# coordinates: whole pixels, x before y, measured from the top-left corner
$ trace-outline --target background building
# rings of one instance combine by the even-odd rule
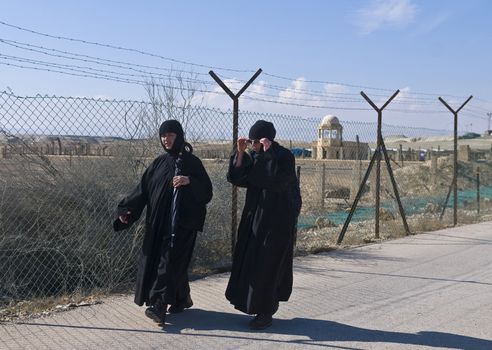
[[[313,142],[313,153],[312,157],[316,159],[366,159],[368,156],[369,147],[367,143],[363,143],[359,142],[358,146],[356,141],[343,141],[343,127],[337,117],[333,115],[326,115],[322,120],[318,128],[318,140]]]

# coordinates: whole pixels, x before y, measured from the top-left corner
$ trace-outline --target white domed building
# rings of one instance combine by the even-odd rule
[[[343,141],[343,127],[338,118],[333,115],[326,115],[322,120],[318,128],[318,140],[313,142],[313,153],[312,157],[316,159],[366,159],[369,147],[367,143],[359,143],[359,154],[357,157],[357,143],[353,141]]]

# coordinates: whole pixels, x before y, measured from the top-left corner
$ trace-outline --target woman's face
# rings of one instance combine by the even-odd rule
[[[175,133],[168,132],[161,135],[160,134],[161,141],[165,148],[168,150],[172,149],[174,143],[177,135],[176,133]]]
[[[254,152],[259,153],[262,145],[259,140],[249,140],[249,144],[250,143],[252,148]]]

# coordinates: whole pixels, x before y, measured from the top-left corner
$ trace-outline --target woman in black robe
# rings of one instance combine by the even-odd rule
[[[165,153],[155,159],[144,173],[138,186],[118,204],[118,218],[114,223],[114,230],[119,231],[129,227],[140,218],[143,208],[147,207],[145,222],[145,232],[139,260],[136,284],[135,303],[141,306],[145,303],[148,307],[145,314],[156,322],[164,324],[168,304],[170,313],[180,312],[192,305],[187,271],[195,243],[197,232],[202,231],[206,214],[206,204],[212,199],[212,185],[208,175],[199,158],[193,155],[191,146],[185,142],[183,129],[177,120],[166,120],[159,129],[160,140]],[[173,192],[176,188],[180,190],[179,211],[177,215],[177,224],[174,237],[171,231]],[[180,168],[180,174],[176,175],[176,165]]]
[[[272,316],[278,309],[279,301],[287,301],[291,295],[293,279],[292,275],[293,245],[297,215],[294,201],[292,199],[292,188],[296,186],[295,159],[290,151],[273,141],[276,133],[273,124],[259,119],[250,129],[249,138],[239,138],[237,145],[237,153],[231,157],[227,179],[234,185],[247,188],[246,199],[238,231],[238,237],[234,252],[232,269],[225,297],[239,310],[248,314],[257,314],[250,324],[251,329],[264,329],[272,324]],[[254,150],[249,155],[246,151],[248,141]]]

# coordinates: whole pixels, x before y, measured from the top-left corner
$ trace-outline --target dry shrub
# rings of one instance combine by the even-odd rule
[[[130,149],[119,153],[113,157],[52,157],[41,162],[35,156],[4,160],[0,170],[0,261],[0,305],[9,305],[18,300],[49,297],[88,295],[96,292],[128,289],[134,284],[136,261],[143,233],[143,220],[126,232],[113,233],[112,223],[117,202],[135,186],[143,169],[153,159],[138,156],[139,152]],[[199,234],[192,263],[192,273],[199,275],[227,269],[231,261],[231,185],[226,181],[227,159],[203,160],[214,186],[214,197],[209,205],[204,232]],[[297,234],[296,255],[309,254],[338,248],[337,241],[341,228],[340,224],[335,227],[302,229]],[[331,209],[320,210],[320,171],[315,169],[301,173],[301,183],[304,199],[303,216],[321,216]],[[452,209],[447,209],[444,219],[440,221],[436,212],[410,215],[407,220],[412,233],[433,231],[452,225]],[[374,234],[374,218],[350,224],[341,246],[354,246],[376,241]],[[428,194],[419,179],[420,172],[427,174],[428,169],[421,165],[395,173],[405,196]],[[489,199],[482,198],[482,212],[479,218],[474,210],[459,210],[459,224],[467,224],[491,218],[492,206]],[[379,240],[391,239],[406,236],[400,217],[396,214],[394,219],[381,222],[381,234]],[[460,173],[465,179],[459,183],[469,189],[473,186],[473,172],[468,167]],[[490,167],[483,166],[483,185],[491,185]],[[240,217],[245,191],[239,189],[238,218]],[[372,203],[373,197],[368,192],[360,201],[365,207]],[[391,200],[390,191],[383,191],[382,199]],[[328,179],[339,171],[333,170]],[[332,203],[328,200],[324,203],[328,206]],[[332,201],[334,208],[340,205]],[[419,190],[412,190],[417,185]]]

